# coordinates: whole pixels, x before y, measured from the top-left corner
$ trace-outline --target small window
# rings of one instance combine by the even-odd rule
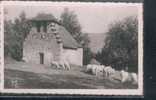
[[[46,32],[47,32],[47,25],[46,21],[43,25],[43,31]]]
[[[57,30],[53,28],[52,29],[51,27],[51,31],[54,32]]]

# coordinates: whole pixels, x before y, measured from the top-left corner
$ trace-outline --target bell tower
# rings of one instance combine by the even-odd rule
[[[55,23],[59,24],[59,23],[55,17],[50,14],[38,14],[37,16],[31,19],[32,25],[35,31],[34,30],[35,34],[41,35],[40,36],[41,38],[45,38],[45,34],[46,36],[49,31],[48,30],[49,24],[51,24],[50,28],[51,27],[56,27],[54,25],[56,24],[52,24],[50,23]],[[51,33],[53,31],[52,29]]]
[[[46,14],[40,14],[31,20],[33,27],[35,31],[33,32],[33,36],[31,36],[38,40],[40,40],[40,42],[43,41],[42,43],[47,42],[45,43],[49,43],[51,40],[51,39],[55,40],[57,45],[56,45],[55,49],[58,51],[54,53],[54,60],[59,61],[57,60],[61,60],[63,51],[63,42],[61,37],[61,33],[59,31],[60,24],[52,15]],[[41,55],[42,52],[40,52],[41,57],[41,58],[45,58]],[[53,44],[49,44],[47,45],[51,45]],[[42,47],[44,47],[43,44]]]

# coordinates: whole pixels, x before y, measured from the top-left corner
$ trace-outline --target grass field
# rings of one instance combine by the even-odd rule
[[[6,63],[5,66],[5,73],[4,71],[5,85],[4,83],[5,88],[27,89],[128,89],[126,88],[131,89],[137,88],[137,86],[126,83],[127,84],[122,84],[118,81],[114,81],[107,79],[102,78],[98,78],[95,76],[84,72],[82,67],[75,67],[74,65],[72,69],[68,71],[55,69],[41,65],[36,65],[28,64],[23,62],[19,62],[13,61],[14,62]]]

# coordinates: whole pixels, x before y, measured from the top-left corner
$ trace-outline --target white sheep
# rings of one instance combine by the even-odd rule
[[[102,65],[98,65],[96,68],[96,74],[94,75],[98,76],[102,74],[101,73],[103,74],[104,72],[104,68],[106,68]]]
[[[88,64],[86,68],[86,72],[92,72],[92,65],[90,64]]]
[[[97,74],[97,70],[96,72],[98,65],[92,65],[92,74],[96,75]]]
[[[55,68],[60,68],[59,63],[55,61],[53,61],[52,60],[51,65],[57,67]]]
[[[121,80],[122,83],[129,82],[131,81],[131,78],[129,73],[123,70],[121,72],[122,79]]]
[[[64,69],[66,69],[64,62],[64,60],[63,62],[62,60],[58,62],[60,67]]]
[[[96,75],[97,72],[96,72],[98,65],[94,65],[88,64],[86,70],[86,72],[90,72],[95,75]]]
[[[64,60],[59,60],[61,61],[52,61],[51,65],[54,66],[56,66],[57,69],[61,68],[65,69],[70,70],[70,68],[71,68],[69,63],[68,62]]]
[[[93,65],[89,64],[88,66],[87,64],[86,72],[90,72],[94,75],[98,76],[102,74],[101,73],[103,74],[105,66],[101,65]]]
[[[63,63],[64,62],[65,69],[70,70],[71,69],[70,64],[66,61],[64,59]]]
[[[116,73],[115,72],[115,70],[110,66],[106,66],[104,69],[105,76],[108,77],[112,74]]]
[[[138,83],[138,77],[136,73],[131,73],[132,80],[132,84],[134,84],[134,85]]]
[[[66,69],[69,70],[71,69],[70,65],[67,60],[60,60],[59,63],[62,68],[66,70]]]
[[[107,71],[108,67],[105,67],[104,69],[104,73],[105,77],[109,76]]]

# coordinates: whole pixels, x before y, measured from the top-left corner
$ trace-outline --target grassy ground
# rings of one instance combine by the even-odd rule
[[[81,67],[71,67],[73,68],[69,71],[59,70],[44,66],[40,65],[36,66],[32,66],[31,64],[27,64],[23,62],[14,62],[10,63],[6,63],[5,66],[4,79],[5,77],[5,88],[16,88],[25,89],[23,88],[30,89],[116,89],[127,88],[131,89],[136,88],[138,87],[127,83],[126,84],[122,84],[118,81],[114,81],[107,79],[101,78],[97,78],[96,76],[88,74],[83,71],[84,69]],[[26,67],[21,67],[21,66],[25,66]],[[36,71],[35,69],[36,67]]]

